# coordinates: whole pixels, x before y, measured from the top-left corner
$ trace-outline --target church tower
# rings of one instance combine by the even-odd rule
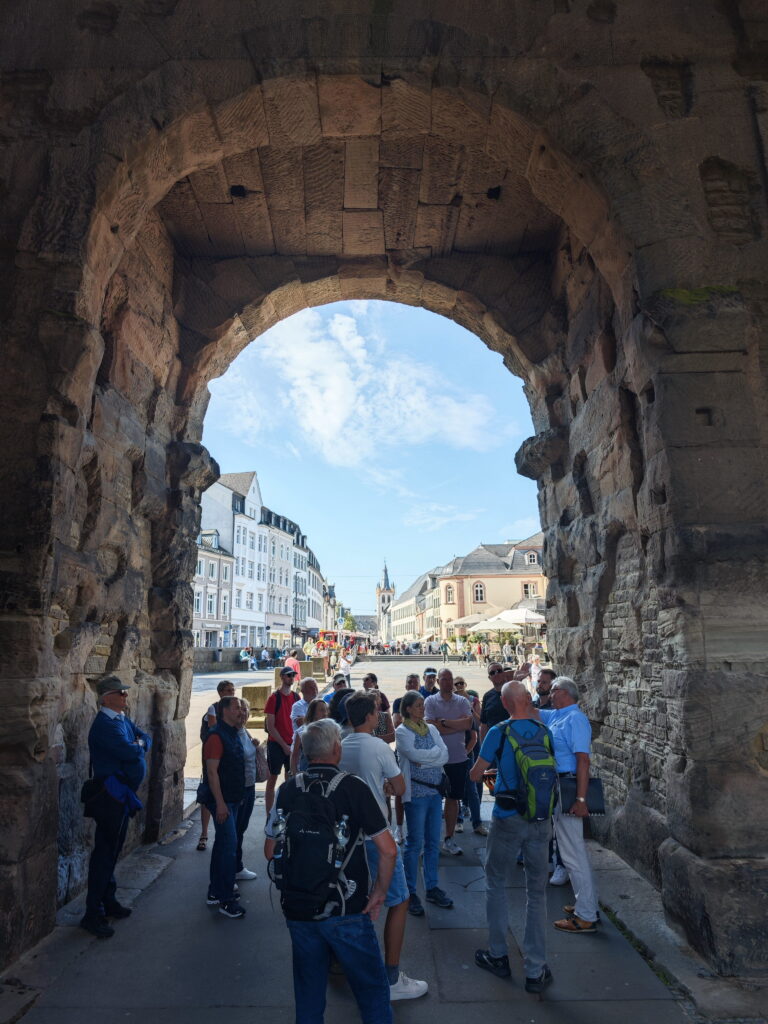
[[[386,643],[391,641],[390,608],[395,592],[394,583],[390,584],[386,562],[384,563],[383,576],[376,588],[377,606],[377,631],[380,642]]]

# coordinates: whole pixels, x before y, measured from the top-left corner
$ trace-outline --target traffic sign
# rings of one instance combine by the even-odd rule
[[[338,618],[337,621],[337,626],[341,629],[344,625],[344,621],[346,621],[342,618]]]

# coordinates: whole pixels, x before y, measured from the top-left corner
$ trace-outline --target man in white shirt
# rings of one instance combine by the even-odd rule
[[[308,707],[312,700],[318,696],[318,688],[316,680],[311,675],[302,679],[299,687],[301,694],[301,698],[295,702],[291,710],[291,720],[294,730],[294,734],[303,723]]]
[[[378,723],[378,712],[375,698],[371,692],[359,691],[351,695],[346,701],[346,710],[350,724],[355,730],[342,741],[342,754],[339,768],[360,777],[369,787],[386,818],[387,812],[385,786],[388,794],[401,796],[405,789],[404,778],[391,747],[372,735]],[[385,964],[390,984],[390,1000],[415,998],[427,993],[427,982],[409,978],[398,968],[408,912],[409,896],[400,852],[398,849],[396,862],[385,903],[388,909],[384,932]],[[366,850],[371,876],[376,878],[378,867],[378,852],[374,843],[366,839]]]

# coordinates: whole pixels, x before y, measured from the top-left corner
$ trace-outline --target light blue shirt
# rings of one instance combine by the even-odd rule
[[[576,753],[590,753],[591,739],[591,726],[586,715],[575,704],[564,708],[552,710],[540,710],[541,721],[550,729],[554,742],[555,761],[558,772],[576,772]]]

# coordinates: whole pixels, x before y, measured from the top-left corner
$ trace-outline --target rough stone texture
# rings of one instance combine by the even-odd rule
[[[615,813],[601,826],[607,840],[661,887],[666,906],[719,971],[757,973],[766,967],[765,933],[749,924],[737,943],[733,922],[752,922],[766,855],[765,821],[745,815],[765,801],[767,660],[766,410],[766,12],[758,3],[520,0],[477,6],[443,0],[350,4],[339,1],[106,4],[72,9],[31,1],[8,9],[0,41],[3,143],[0,149],[3,376],[1,611],[0,949],[10,958],[52,926],[56,904],[81,887],[88,843],[76,793],[87,766],[84,740],[95,705],[90,684],[105,669],[134,682],[133,712],[156,734],[143,815],[132,825],[131,843],[154,837],[180,816],[184,726],[191,682],[190,587],[200,493],[218,469],[199,444],[209,381],[266,328],[303,307],[346,298],[383,298],[427,308],[467,326],[525,380],[536,436],[521,450],[520,468],[537,479],[545,545],[550,638],[559,668],[579,678],[595,728],[595,752]]]

